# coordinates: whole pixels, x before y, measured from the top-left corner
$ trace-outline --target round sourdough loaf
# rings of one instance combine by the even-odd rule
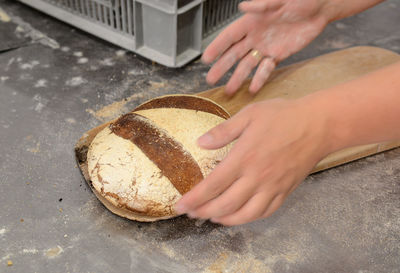
[[[97,134],[89,147],[88,156],[88,171],[96,195],[104,205],[114,213],[127,218],[140,221],[153,221],[170,218],[176,216],[173,206],[183,194],[187,192],[197,183],[207,176],[211,171],[228,153],[229,146],[216,150],[203,150],[196,144],[197,138],[229,117],[229,115],[222,107],[207,99],[188,95],[173,95],[156,98],[141,105],[131,112],[122,116]]]

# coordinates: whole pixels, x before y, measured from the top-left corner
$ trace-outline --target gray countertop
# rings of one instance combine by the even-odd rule
[[[180,69],[165,68],[73,28],[14,1],[0,0],[0,7],[13,19],[7,23],[0,21],[0,268],[0,272],[345,272],[400,272],[400,148],[309,176],[272,217],[246,225],[229,228],[184,217],[153,223],[142,223],[126,220],[112,214],[101,205],[82,178],[74,158],[74,144],[84,132],[130,109],[137,104],[155,96],[171,93],[192,93],[208,89],[204,78],[208,68],[197,60]],[[391,0],[357,16],[334,23],[306,49],[285,61],[285,65],[335,50],[357,45],[369,45],[383,47],[400,53],[400,1]],[[7,266],[7,261],[13,261],[13,266]]]

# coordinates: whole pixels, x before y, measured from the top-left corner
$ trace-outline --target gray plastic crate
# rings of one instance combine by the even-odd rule
[[[50,15],[117,45],[164,65],[171,67],[180,67],[198,56],[219,32],[229,23],[239,16],[238,5],[242,0],[18,0]]]

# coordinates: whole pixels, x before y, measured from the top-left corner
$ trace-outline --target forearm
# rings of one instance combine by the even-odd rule
[[[324,121],[327,139],[327,146],[328,152],[333,152],[347,147],[400,139],[400,62],[374,72],[357,79],[310,95],[301,99],[301,103],[312,108],[316,115],[321,115]]]
[[[354,15],[374,6],[384,1],[385,0],[327,0],[325,6],[325,11],[329,22],[337,20]]]

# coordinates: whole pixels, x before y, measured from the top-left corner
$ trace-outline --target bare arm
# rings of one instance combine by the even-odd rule
[[[400,139],[400,62],[392,65],[357,79],[308,96],[303,98],[301,102],[315,109],[316,113],[323,113],[330,128],[330,151],[333,151],[352,146],[387,141]]]
[[[337,20],[354,15],[374,6],[384,1],[385,0],[350,0],[352,1],[346,0],[328,0],[326,5],[327,17],[330,22]]]

